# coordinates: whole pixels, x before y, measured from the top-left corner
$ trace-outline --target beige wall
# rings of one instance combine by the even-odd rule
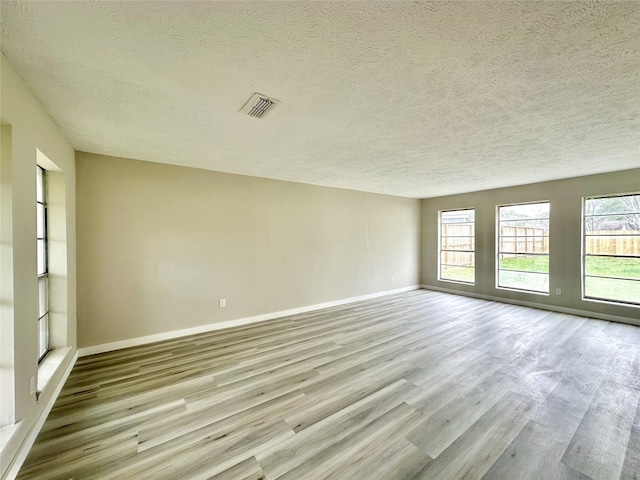
[[[523,302],[531,302],[544,305],[626,317],[633,323],[640,323],[640,308],[628,307],[582,300],[581,295],[581,217],[583,196],[640,192],[640,169],[631,170],[478,192],[422,200],[422,284],[429,286]],[[541,295],[500,289],[495,286],[496,205],[529,202],[550,200],[550,295]],[[437,280],[438,256],[438,211],[459,208],[476,208],[476,284],[472,286]],[[555,295],[555,288],[561,288],[561,295]]]
[[[285,310],[415,285],[419,279],[419,200],[329,188],[81,153],[77,153],[78,265],[78,326],[79,346],[84,347]],[[228,307],[219,309],[218,300],[225,297]]]
[[[1,60],[1,95],[2,145],[0,163],[2,210],[0,258],[2,262],[0,292],[2,301],[0,311],[0,337],[2,372],[0,379],[0,399],[3,425],[21,422],[7,444],[1,449],[0,475],[9,466],[19,446],[35,423],[62,376],[62,372],[72,359],[76,344],[75,247],[75,154],[43,107],[18,75],[3,54]],[[72,346],[59,369],[38,399],[30,393],[30,378],[36,378],[38,372],[36,343],[37,309],[36,239],[36,164],[38,160],[38,149],[57,167],[55,193],[56,198],[65,200],[63,208],[56,200],[55,217],[66,225],[57,225],[56,251],[65,253],[53,259],[56,271],[56,319],[55,346]]]

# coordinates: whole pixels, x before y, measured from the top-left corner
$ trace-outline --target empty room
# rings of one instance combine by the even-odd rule
[[[0,477],[4,480],[286,480],[538,479],[627,480],[640,479],[640,4],[636,1],[293,1],[0,1],[1,47],[0,119]]]

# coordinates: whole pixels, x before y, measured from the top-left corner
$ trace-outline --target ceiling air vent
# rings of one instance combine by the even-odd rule
[[[255,117],[260,118],[264,116],[266,112],[270,110],[275,105],[280,102],[277,100],[261,94],[255,93],[244,106],[239,112]]]

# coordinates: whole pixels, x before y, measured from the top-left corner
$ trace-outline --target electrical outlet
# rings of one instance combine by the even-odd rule
[[[220,299],[219,302],[219,307],[221,308],[225,308],[226,306],[226,299]]]
[[[32,376],[30,379],[29,385],[30,389],[30,395],[34,395],[36,391],[36,380],[35,376]]]
[[[394,283],[392,282],[394,282],[394,277],[392,274],[390,277],[390,282]]]
[[[555,294],[557,295],[561,295],[561,288],[556,288],[555,290]]]

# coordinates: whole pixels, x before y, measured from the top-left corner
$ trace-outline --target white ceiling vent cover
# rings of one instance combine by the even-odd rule
[[[266,112],[270,110],[274,106],[278,103],[281,103],[277,100],[269,97],[258,93],[255,93],[244,106],[239,112],[255,117],[260,118],[264,116]]]

